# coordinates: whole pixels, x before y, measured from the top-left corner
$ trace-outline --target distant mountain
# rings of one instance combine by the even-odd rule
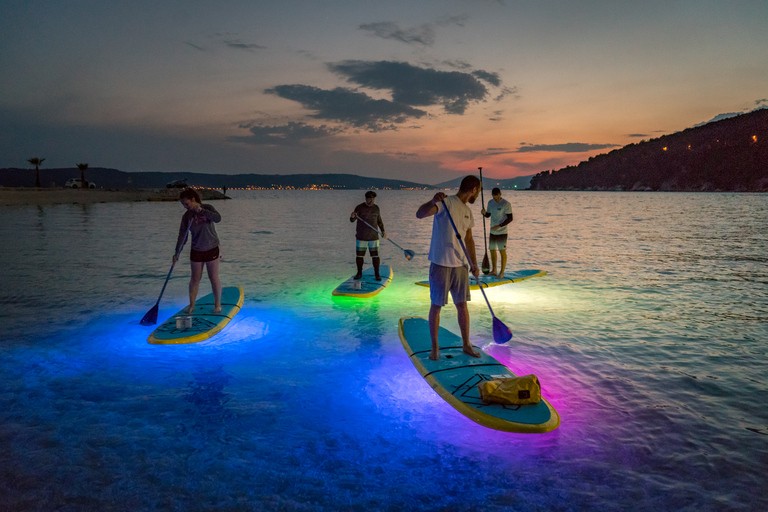
[[[768,192],[768,109],[760,109],[752,112],[722,119],[676,133],[645,141],[593,157],[587,161],[555,171],[545,171],[534,176],[531,181],[531,190],[616,190],[639,191],[715,191]]]
[[[430,185],[399,180],[372,178],[348,174],[303,174],[281,175],[243,174],[234,175],[172,172],[125,172],[114,169],[94,167],[85,171],[86,179],[95,182],[98,188],[164,188],[168,182],[186,179],[189,186],[212,188],[293,188],[302,189],[313,188],[336,189],[391,189],[395,190],[412,189],[433,189]],[[35,169],[0,169],[0,186],[11,187],[35,187]],[[40,169],[41,183],[44,187],[54,186],[62,187],[69,178],[80,177],[79,168],[66,168]]]
[[[492,188],[497,187],[503,190],[522,190],[528,188],[534,175],[530,175],[515,178],[499,180],[485,177],[483,179],[484,190],[492,190]],[[435,188],[442,189],[458,189],[459,186],[464,177],[454,179],[434,185]]]

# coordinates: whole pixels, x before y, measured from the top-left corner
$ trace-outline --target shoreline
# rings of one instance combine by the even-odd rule
[[[0,206],[36,206],[60,204],[86,204],[116,202],[169,201],[177,201],[180,189],[93,189],[89,190],[79,189],[49,188],[22,188],[0,187]],[[211,189],[201,189],[197,191],[204,201],[223,199],[231,199],[219,191]]]

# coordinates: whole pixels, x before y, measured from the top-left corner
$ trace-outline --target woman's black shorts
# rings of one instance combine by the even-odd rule
[[[209,262],[218,259],[220,254],[218,246],[214,248],[207,251],[199,251],[191,250],[190,255],[190,260],[194,262]]]

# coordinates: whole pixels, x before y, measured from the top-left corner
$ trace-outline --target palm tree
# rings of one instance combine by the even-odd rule
[[[39,169],[39,167],[45,159],[45,158],[39,159],[41,158],[31,158],[27,160],[30,164],[35,165],[36,169],[36,187],[39,188],[41,187]]]
[[[81,172],[81,183],[83,188],[85,189],[89,188],[87,183],[85,180],[84,172],[88,169],[88,163],[80,163],[76,165]]]

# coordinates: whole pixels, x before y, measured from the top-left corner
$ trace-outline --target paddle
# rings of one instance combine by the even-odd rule
[[[484,240],[484,246],[485,254],[483,259],[481,268],[483,273],[487,275],[490,273],[490,266],[487,249],[485,214],[483,216]],[[486,205],[484,201],[483,190],[482,167],[478,167],[480,173],[481,187],[481,200],[484,209]]]
[[[159,307],[159,303],[165,290],[175,264],[175,260],[171,266],[162,289],[156,303],[144,316],[140,322],[141,325],[155,325],[157,322]],[[192,222],[190,222],[185,233],[183,241],[179,249],[176,254],[176,259],[178,259],[180,252],[186,241]]]
[[[497,344],[505,343],[512,338],[511,330],[502,322],[496,317],[493,311],[485,293],[482,284],[478,278],[475,278],[487,304],[493,319],[492,323],[494,340]],[[457,229],[450,213],[444,201],[442,201],[444,207],[457,238],[458,239],[467,259],[471,263],[471,259],[467,249]]]
[[[386,239],[388,240],[404,252],[404,255],[407,260],[411,260],[415,256],[415,252],[411,250],[406,250],[401,247],[393,241],[387,237]],[[379,234],[383,236],[383,234],[377,229],[368,223],[364,220],[358,215],[356,218],[368,226]]]

